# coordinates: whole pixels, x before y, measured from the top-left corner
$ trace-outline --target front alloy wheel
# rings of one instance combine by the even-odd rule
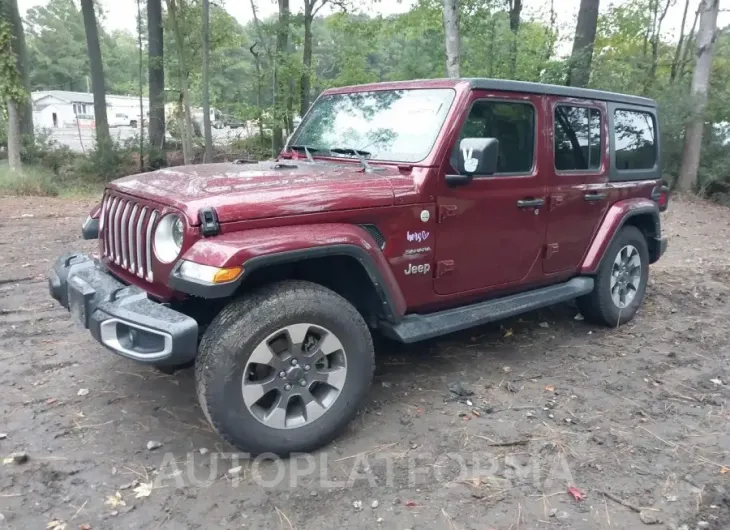
[[[332,332],[322,327],[311,324],[292,324],[274,332],[255,348],[244,370],[242,385],[243,400],[253,417],[265,425],[277,429],[297,428],[317,420],[329,409],[339,397],[347,377],[347,357],[342,343]]]
[[[284,281],[261,288],[233,301],[221,311],[203,334],[196,363],[196,381],[199,400],[206,418],[221,436],[242,451],[252,454],[272,453],[282,456],[319,449],[340,434],[355,415],[367,395],[374,372],[374,350],[370,332],[363,318],[353,305],[336,293],[318,284],[300,281]]]

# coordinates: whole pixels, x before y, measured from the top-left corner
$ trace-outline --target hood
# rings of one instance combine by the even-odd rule
[[[194,224],[198,223],[198,210],[204,207],[215,207],[221,223],[233,221],[330,211],[390,206],[394,204],[394,191],[391,179],[398,179],[402,188],[405,179],[412,184],[411,178],[403,176],[396,168],[381,167],[367,174],[356,164],[321,163],[296,160],[284,163],[266,162],[251,164],[228,163],[181,166],[125,177],[115,181],[109,186],[122,192],[172,206],[184,212]]]

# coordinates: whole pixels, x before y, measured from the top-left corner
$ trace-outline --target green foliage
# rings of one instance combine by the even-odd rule
[[[86,91],[90,84],[90,75],[86,44],[85,32],[81,12],[73,0],[49,0],[47,4],[29,9],[25,20],[31,83],[33,90],[65,90]],[[99,17],[99,37],[105,69],[105,82],[110,93],[123,94],[139,94],[139,72],[137,35],[126,32],[116,31],[109,34],[103,30],[103,17]],[[146,63],[143,67],[143,84],[146,84]],[[146,30],[143,26],[143,32],[146,37]]]
[[[23,103],[27,99],[28,95],[23,88],[19,72],[17,66],[17,57],[12,48],[13,42],[12,27],[3,17],[0,21],[0,101],[5,102],[8,98],[18,103]]]
[[[258,128],[248,132],[255,137],[228,148],[230,152],[270,154],[271,130],[282,127],[291,112],[297,114],[302,73],[303,31],[302,3],[293,2],[289,51],[276,55],[277,16],[241,25],[219,5],[211,5],[210,106],[241,120],[262,120],[263,139]],[[313,59],[310,72],[312,96],[329,87],[373,82],[446,76],[442,0],[417,0],[410,10],[395,16],[368,16],[364,5],[333,13],[313,19]],[[664,34],[658,42],[656,75],[649,80],[652,58],[650,38],[654,0],[636,0],[605,5],[599,16],[590,87],[654,97],[659,103],[665,170],[670,180],[676,176],[681,156],[685,120],[691,108],[688,95],[695,53],[689,53],[677,79],[669,79],[677,43]],[[506,0],[461,0],[461,75],[504,78],[564,84],[568,59],[560,54],[572,40],[574,22],[562,28],[551,23],[550,2],[543,4],[541,12],[523,11],[517,39],[510,29]],[[48,0],[47,4],[30,9],[25,19],[33,88],[86,89],[88,70],[83,22],[74,0]],[[728,179],[727,129],[708,125],[730,122],[730,27],[718,32],[707,121],[708,130],[699,179],[704,183]],[[107,85],[111,93],[137,94],[139,84],[137,34],[105,31],[102,16],[100,34]],[[192,107],[201,105],[201,0],[178,0]],[[177,102],[180,85],[177,46],[168,15],[164,15],[167,100]],[[112,166],[125,160],[130,153],[115,147],[115,156],[106,164],[98,160],[83,170],[90,175],[103,173],[107,179],[118,173]],[[512,76],[511,52],[516,41],[516,68]],[[555,10],[563,9],[561,1],[552,0]],[[143,47],[148,32],[143,26]],[[672,9],[682,9],[679,2]]]
[[[5,161],[0,161],[0,195],[37,196],[55,196],[59,195],[61,188],[54,174],[42,167],[30,166],[25,166],[22,172],[14,171],[10,170]]]

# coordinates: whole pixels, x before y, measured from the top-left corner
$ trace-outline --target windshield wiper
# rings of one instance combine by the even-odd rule
[[[318,152],[320,149],[306,145],[290,145],[289,148],[298,151],[304,151],[305,154],[309,162],[314,162],[311,152]]]
[[[370,165],[367,161],[365,157],[372,155],[370,152],[363,150],[351,148],[332,148],[328,150],[332,153],[349,155],[353,155],[357,157],[363,167],[365,171],[371,171],[372,169]]]
[[[363,157],[372,155],[368,151],[352,148],[332,148],[328,151],[338,154],[342,154],[358,156],[363,156]]]

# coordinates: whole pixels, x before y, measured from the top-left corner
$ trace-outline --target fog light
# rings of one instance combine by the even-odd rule
[[[222,268],[204,265],[184,260],[178,270],[179,277],[209,284],[220,284],[230,282],[238,278],[242,271],[241,266],[226,268]]]

